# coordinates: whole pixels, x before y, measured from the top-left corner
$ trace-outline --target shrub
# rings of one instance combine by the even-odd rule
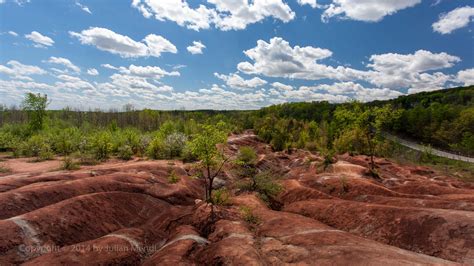
[[[132,148],[128,145],[124,145],[124,146],[119,147],[118,152],[118,157],[123,160],[128,160],[132,159],[133,153],[133,152]]]
[[[111,136],[109,132],[105,131],[104,131],[97,133],[92,140],[91,144],[92,146],[92,150],[96,160],[102,161],[108,159],[112,148]]]
[[[322,152],[323,160],[322,164],[323,168],[323,170],[326,170],[331,164],[335,163],[334,158],[334,151],[330,150],[326,150]]]
[[[43,135],[34,135],[29,139],[25,142],[24,142],[20,145],[20,149],[23,156],[30,157],[37,157],[37,161],[47,160],[52,158],[54,156],[51,149],[50,145],[47,140]]]
[[[240,148],[235,162],[238,167],[238,175],[241,177],[249,177],[253,179],[257,172],[255,165],[257,161],[257,155],[253,148],[246,146]]]
[[[252,147],[246,146],[239,148],[239,152],[237,156],[237,161],[246,164],[253,164],[255,163],[257,159],[257,155],[255,151]]]
[[[150,158],[155,159],[163,159],[164,157],[164,145],[163,140],[161,136],[157,135],[150,143],[147,149],[147,154]]]
[[[242,219],[248,223],[252,225],[257,225],[261,223],[261,221],[260,217],[259,217],[253,213],[253,209],[247,206],[241,206],[240,209]]]
[[[225,188],[221,188],[216,190],[215,190],[213,194],[212,195],[213,200],[212,201],[214,204],[224,206],[230,205],[230,192]]]
[[[52,147],[57,153],[65,155],[69,155],[79,149],[80,140],[80,135],[81,133],[78,128],[74,127],[70,127],[72,128],[67,128],[51,135],[52,143]]]
[[[181,155],[181,159],[183,162],[184,163],[196,162],[198,159],[196,155],[192,152],[191,148],[187,145],[184,146],[186,147],[184,147]]]
[[[367,147],[368,145],[364,133],[361,129],[356,127],[356,128],[349,129],[345,130],[334,140],[333,145],[334,148],[337,153],[343,153],[348,152],[352,154],[360,154],[367,153]]]
[[[41,150],[37,158],[37,161],[39,161],[52,160],[54,157],[54,153],[50,150]]]
[[[0,151],[15,150],[15,146],[16,148],[20,140],[12,133],[7,131],[5,132],[0,132]]]
[[[282,186],[274,181],[276,178],[273,173],[266,171],[268,172],[263,172],[259,173],[249,182],[244,183],[240,185],[240,189],[244,191],[256,191],[261,199],[267,203],[269,203],[283,190]]]
[[[11,171],[11,169],[4,165],[0,165],[0,173],[10,173]]]
[[[180,181],[180,177],[176,174],[174,170],[171,170],[169,175],[168,178],[168,182],[172,184],[174,184]]]
[[[343,176],[340,179],[342,193],[344,194],[348,192],[349,191],[349,187],[347,181],[347,177]]]
[[[168,135],[164,138],[163,145],[164,150],[168,159],[171,159],[175,157],[181,156],[181,154],[186,144],[187,138],[183,133],[177,132],[175,132]]]
[[[78,164],[74,162],[74,161],[71,157],[67,156],[63,158],[62,169],[65,170],[76,170],[80,168]]]

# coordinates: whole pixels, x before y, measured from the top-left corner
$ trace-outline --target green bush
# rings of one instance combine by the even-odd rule
[[[281,185],[275,182],[276,178],[277,179],[273,173],[267,171],[263,172],[257,174],[251,181],[242,183],[238,187],[243,191],[256,191],[261,199],[267,203],[274,199],[283,189]]]
[[[103,131],[94,135],[94,136],[91,141],[91,143],[92,151],[94,155],[96,160],[102,161],[108,159],[110,155],[110,153],[112,149],[112,141],[111,134],[107,131]]]
[[[74,162],[73,158],[67,156],[63,158],[62,169],[65,170],[76,170],[80,168],[78,164]]]
[[[260,217],[259,217],[253,213],[253,209],[251,207],[245,206],[241,206],[240,209],[242,219],[248,223],[252,225],[257,225],[261,223],[261,221]]]
[[[133,153],[132,147],[128,146],[130,145],[125,145],[120,147],[119,146],[118,153],[118,157],[123,160],[128,160],[132,159]]]
[[[196,162],[198,159],[196,155],[192,152],[191,148],[187,145],[185,145],[181,154],[181,159],[183,162],[184,163]]]
[[[51,135],[52,142],[52,146],[53,150],[60,154],[65,155],[69,155],[72,153],[76,152],[79,148],[81,137],[81,133],[78,128],[72,127],[61,130],[56,134]]]
[[[37,160],[40,161],[51,159],[54,155],[52,151],[51,147],[46,137],[42,135],[34,135],[26,141],[21,144],[19,149],[21,150],[21,154],[24,156],[29,157],[37,157]]]
[[[0,131],[0,151],[2,151],[15,150],[18,145],[20,141],[13,133],[6,131]]]
[[[168,177],[168,181],[170,184],[174,184],[180,181],[180,177],[178,176],[174,170],[171,170],[169,175]]]
[[[163,141],[163,145],[164,153],[166,154],[166,158],[170,159],[181,156],[181,154],[186,144],[187,138],[183,133],[178,132],[174,132],[166,136]]]
[[[235,161],[236,167],[237,165],[236,171],[238,176],[242,178],[247,178],[245,177],[253,178],[257,173],[256,165],[257,161],[257,155],[255,151],[252,147],[245,146],[240,148]]]
[[[150,158],[155,159],[161,159],[165,158],[165,150],[164,146],[163,139],[160,135],[156,135],[153,139],[148,146],[147,150],[147,154]]]

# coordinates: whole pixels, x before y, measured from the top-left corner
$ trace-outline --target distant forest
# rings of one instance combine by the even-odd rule
[[[393,100],[364,103],[355,102],[336,104],[325,102],[312,102],[288,103],[266,107],[256,111],[215,111],[211,110],[183,111],[134,110],[129,104],[121,110],[103,111],[79,111],[66,108],[62,110],[45,110],[41,125],[31,126],[35,113],[23,107],[13,108],[0,105],[0,150],[10,150],[19,156],[37,154],[36,150],[44,148],[50,153],[65,154],[80,152],[93,152],[98,138],[105,141],[110,153],[116,154],[126,146],[128,151],[136,155],[149,155],[153,152],[157,153],[164,141],[172,134],[180,133],[185,147],[185,139],[190,139],[205,125],[218,125],[229,132],[238,133],[251,128],[265,141],[271,144],[275,150],[298,148],[335,153],[347,152],[367,154],[370,150],[382,155],[386,149],[384,141],[371,142],[382,130],[439,148],[473,156],[474,152],[474,86],[469,86],[403,96]],[[154,150],[149,147],[153,141],[161,143]],[[150,157],[161,157],[155,154]]]

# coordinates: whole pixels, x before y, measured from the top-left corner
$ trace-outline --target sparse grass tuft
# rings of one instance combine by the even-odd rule
[[[251,207],[245,206],[241,206],[240,209],[242,219],[251,225],[257,225],[261,223],[261,221],[260,217],[259,217],[253,213],[253,209]]]
[[[171,170],[168,177],[168,181],[170,184],[174,184],[180,181],[180,177],[176,174],[174,170]]]
[[[70,157],[68,156],[63,159],[62,168],[64,170],[76,170],[80,168],[80,166]]]
[[[11,169],[4,165],[0,165],[0,173],[10,173],[11,171]]]
[[[230,205],[230,193],[226,188],[223,188],[215,190],[212,196],[213,198],[212,202],[216,205],[225,206]]]

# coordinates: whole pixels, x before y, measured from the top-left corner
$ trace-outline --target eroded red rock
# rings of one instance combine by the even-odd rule
[[[375,158],[380,179],[370,175],[368,156],[338,156],[336,163],[324,169],[322,157],[307,151],[275,152],[251,133],[246,134],[231,136],[226,147],[226,156],[235,156],[240,146],[252,146],[258,153],[258,170],[274,172],[285,190],[274,200],[281,209],[272,210],[253,193],[240,193],[235,185],[239,180],[229,163],[220,177],[235,193],[228,206],[213,206],[201,201],[204,194],[201,180],[193,178],[198,171],[191,165],[179,162],[135,160],[127,162],[113,160],[100,165],[83,167],[76,171],[58,171],[56,163],[32,165],[25,159],[15,159],[8,165],[13,166],[12,172],[0,178],[0,265],[19,264],[35,265],[116,264],[139,265],[280,265],[292,263],[302,265],[452,265],[456,263],[474,264],[474,185],[425,167],[400,165],[382,158]],[[179,176],[179,181],[172,185],[167,179],[172,170]],[[251,217],[247,217],[243,209],[251,212]]]

